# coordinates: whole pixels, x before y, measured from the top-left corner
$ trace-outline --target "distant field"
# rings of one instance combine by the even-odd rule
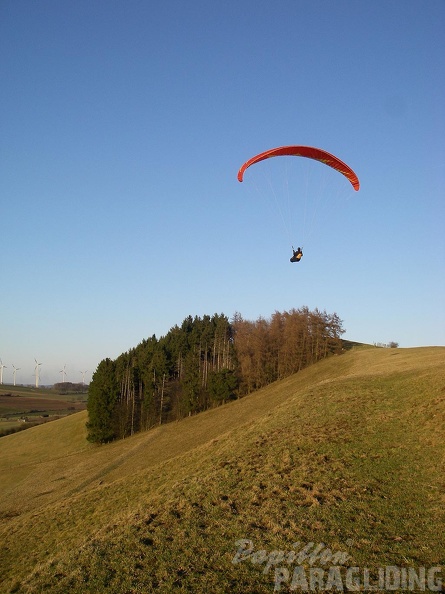
[[[439,579],[445,580],[445,348],[387,349],[354,348],[237,401],[103,447],[86,442],[86,411],[0,439],[0,593],[105,594],[148,593],[271,594],[280,579],[279,592],[329,591],[333,592],[358,590],[346,575],[350,567],[362,591],[444,591]],[[319,552],[313,561],[301,551]],[[296,571],[297,587],[291,585]]]
[[[0,390],[0,437],[15,429],[23,429],[68,415],[86,409],[87,394],[73,394],[63,395],[43,389],[38,389],[27,387],[1,385]]]

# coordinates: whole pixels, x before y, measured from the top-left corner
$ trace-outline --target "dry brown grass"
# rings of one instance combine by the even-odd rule
[[[263,576],[263,566],[246,563],[232,564],[236,539],[250,538],[258,548],[290,550],[293,541],[328,543],[330,549],[347,550],[359,566],[445,564],[440,528],[444,528],[445,349],[375,349],[371,347],[332,358],[242,400],[119,442],[99,447],[86,444],[85,412],[0,440],[0,497],[3,591],[30,592],[232,592],[271,592],[273,572]]]

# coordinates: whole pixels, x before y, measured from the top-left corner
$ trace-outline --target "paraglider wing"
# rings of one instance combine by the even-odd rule
[[[259,154],[246,161],[239,170],[238,175],[238,180],[242,183],[245,170],[252,165],[270,157],[281,156],[301,156],[319,161],[329,166],[343,174],[350,182],[355,190],[358,191],[360,186],[358,177],[350,167],[342,161],[333,155],[321,149],[305,146],[285,146],[269,150]]]

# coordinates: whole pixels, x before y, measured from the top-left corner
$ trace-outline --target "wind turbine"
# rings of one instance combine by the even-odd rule
[[[13,370],[14,368],[13,375],[13,385],[16,386],[16,372],[21,369],[20,368],[16,368],[13,364]]]
[[[42,364],[43,363],[38,363],[36,359],[35,360],[35,364],[36,362],[35,369],[35,385],[37,389],[39,386],[39,374],[40,370],[39,368]]]
[[[5,365],[3,365],[1,358],[0,360],[0,384],[3,384],[3,369],[8,367]]]
[[[66,369],[66,363],[63,368],[60,372],[62,375],[62,383],[65,383]]]
[[[88,371],[89,370],[84,370],[86,371],[80,371],[80,372],[82,375],[82,385],[85,386],[85,376]]]

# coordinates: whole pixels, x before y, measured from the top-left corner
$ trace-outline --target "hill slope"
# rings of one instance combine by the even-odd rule
[[[397,349],[364,348],[331,358],[241,400],[101,448],[86,444],[85,412],[4,438],[0,441],[1,592],[212,592],[272,592],[274,571],[261,562],[261,555],[233,564],[238,539],[250,539],[256,549],[298,551],[310,542],[349,556],[347,565],[374,570],[389,565],[411,568],[444,565],[443,541],[445,490],[445,348]],[[279,567],[289,570],[290,578],[297,563],[280,562]]]

